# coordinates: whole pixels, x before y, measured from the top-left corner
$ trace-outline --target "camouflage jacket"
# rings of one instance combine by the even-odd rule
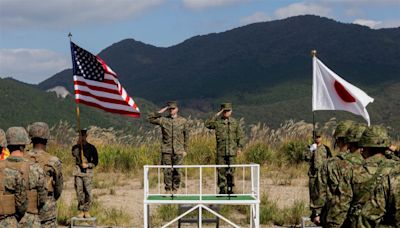
[[[224,119],[218,116],[214,116],[205,122],[205,126],[209,129],[214,129],[215,131],[217,146],[217,155],[222,156],[226,155],[235,156],[237,155],[237,150],[243,148],[244,144],[244,133],[242,127],[238,121],[232,117],[228,119]]]
[[[386,217],[387,218],[384,222],[384,223],[389,224],[395,227],[400,227],[400,169],[398,166],[396,170],[396,171],[392,173],[389,177],[389,182],[385,182],[388,183],[385,188],[390,190],[389,192],[388,205],[390,205],[385,208],[390,208],[387,212]]]
[[[50,220],[51,219],[56,218],[56,205],[55,201],[60,197],[63,189],[63,181],[62,164],[60,160],[56,157],[49,154],[42,150],[36,149],[35,148],[25,154],[27,158],[31,159],[34,162],[39,164],[43,169],[46,175],[46,189],[48,193],[47,196],[46,202],[39,212],[40,217],[42,221]]]
[[[381,197],[375,197],[375,195],[385,195],[385,193],[381,193],[382,189],[380,184],[382,180],[390,174],[396,166],[397,162],[387,158],[383,155],[377,154],[364,160],[363,165],[354,165],[353,167],[351,185],[345,187],[353,190],[349,190],[351,197],[351,203],[348,212],[348,216],[350,227],[376,227],[382,222],[385,212],[385,208],[378,205],[384,205],[385,199]]]
[[[350,207],[352,192],[351,186],[352,174],[352,169],[354,165],[363,165],[364,159],[360,153],[356,152],[357,153],[347,153],[338,155],[335,160],[329,163],[326,170],[327,193],[326,212],[326,216],[325,220],[328,227],[341,227],[344,223],[347,216],[347,212]]]
[[[322,169],[325,162],[328,158],[332,157],[331,151],[330,150],[328,146],[321,144],[321,145],[317,147],[316,151],[310,152],[312,151],[306,151],[306,152],[305,156],[307,161],[309,161],[309,165],[310,164],[308,173],[309,177],[316,177],[318,173],[318,171]]]
[[[26,186],[21,172],[22,171],[6,167],[6,163],[10,161],[6,160],[4,161],[0,161],[0,168],[1,166],[0,172],[2,172],[2,181],[0,184],[0,194],[3,195],[10,195],[8,194],[14,195],[15,201],[15,209],[16,213],[15,215],[18,219],[22,218],[26,211],[28,203],[27,198]],[[0,215],[0,222],[6,215]],[[3,203],[5,202],[0,202]]]
[[[159,113],[155,112],[148,116],[148,121],[153,124],[161,126],[162,135],[161,152],[163,153],[167,153],[182,154],[188,151],[189,136],[188,125],[188,121],[184,118],[179,116],[173,119],[171,116],[164,117]]]
[[[340,152],[338,156],[330,157],[324,161],[322,166],[317,173],[317,177],[315,181],[315,185],[319,194],[311,198],[311,204],[310,206],[314,213],[318,214],[322,216],[321,221],[325,223],[326,212],[328,204],[327,204],[332,198],[333,190],[339,181],[340,171],[341,171],[338,167],[338,163],[345,158],[343,158],[346,154],[346,152]]]
[[[29,168],[29,185],[26,189],[27,191],[32,190],[36,190],[37,192],[38,203],[37,204],[39,209],[45,204],[47,193],[45,186],[45,175],[44,171],[40,166],[40,165],[33,163],[32,162]],[[27,159],[22,157],[11,156],[7,158],[7,161],[12,162],[31,162]]]

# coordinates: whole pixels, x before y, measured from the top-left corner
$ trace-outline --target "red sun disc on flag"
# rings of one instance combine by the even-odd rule
[[[350,94],[340,82],[336,81],[334,83],[334,87],[336,91],[336,92],[342,100],[348,103],[352,103],[356,101],[354,97]]]

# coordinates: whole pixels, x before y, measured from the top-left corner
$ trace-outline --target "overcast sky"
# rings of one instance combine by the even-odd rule
[[[400,26],[400,0],[305,0],[301,1],[287,0],[0,0],[0,77],[12,77],[25,82],[37,83],[66,68],[71,68],[69,43],[67,36],[68,32],[72,32],[74,42],[93,53],[97,53],[110,45],[123,39],[130,38],[160,47],[166,47],[177,44],[193,36],[224,31],[237,27],[256,22],[275,20],[297,15],[312,14],[328,17],[343,22],[361,24],[375,29]]]

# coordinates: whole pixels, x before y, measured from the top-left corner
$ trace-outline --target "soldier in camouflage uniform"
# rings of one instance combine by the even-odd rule
[[[351,202],[345,202],[340,199],[345,195],[348,194],[348,189],[341,187],[344,186],[352,180],[352,173],[348,171],[351,170],[354,165],[360,165],[363,163],[364,159],[361,154],[360,148],[358,146],[358,142],[366,128],[366,124],[356,123],[349,128],[344,139],[346,144],[348,145],[349,153],[343,153],[338,155],[334,161],[327,164],[327,183],[328,195],[326,207],[327,212],[326,219],[326,227],[340,227],[338,226],[347,227],[349,222],[345,220],[347,215],[347,209],[343,210],[343,208],[349,208],[345,204]]]
[[[183,159],[186,155],[188,150],[189,136],[188,125],[188,121],[184,118],[178,115],[179,108],[176,101],[169,101],[166,106],[157,112],[151,113],[148,117],[148,121],[152,124],[160,126],[162,134],[161,151],[162,155],[161,162],[162,165],[180,165],[183,163]],[[176,194],[180,186],[181,179],[180,169],[168,168],[163,169],[164,175],[165,190],[167,194]],[[161,115],[168,109],[170,114],[164,117]]]
[[[45,187],[45,175],[43,170],[38,164],[32,163],[27,159],[24,158],[24,153],[25,147],[30,141],[27,133],[25,129],[21,127],[12,127],[7,130],[6,135],[9,150],[11,154],[7,159],[11,167],[17,167],[22,173],[26,188],[26,192],[28,201],[26,212],[19,222],[18,227],[41,227],[41,224],[39,216],[39,211],[43,206],[46,200],[47,193]]]
[[[22,174],[21,170],[18,169],[18,167],[14,167],[7,161],[0,161],[0,200],[1,204],[0,209],[0,227],[17,227],[19,218],[20,219],[23,217],[26,211],[28,203],[27,199],[26,186]],[[0,142],[2,147],[6,147],[7,143],[4,131],[0,129]]]
[[[43,122],[37,122],[32,124],[29,128],[29,134],[34,148],[30,151],[25,153],[25,157],[33,162],[38,164],[42,167],[45,172],[46,176],[46,182],[47,198],[45,204],[39,212],[39,214],[41,221],[42,227],[50,227],[54,228],[57,227],[57,211],[56,202],[61,195],[63,187],[63,182],[62,165],[60,160],[56,157],[51,155],[46,152],[46,148],[47,142],[50,136],[50,132],[49,128],[47,124]]]
[[[352,121],[346,120],[338,123],[333,136],[335,140],[335,143],[338,147],[339,152],[337,156],[328,158],[329,159],[325,160],[319,173],[318,172],[315,186],[319,188],[318,189],[319,195],[315,196],[315,198],[311,198],[313,211],[313,222],[318,225],[325,225],[327,212],[329,206],[329,202],[332,197],[334,186],[331,185],[337,185],[339,175],[333,175],[331,173],[338,174],[337,163],[339,160],[343,160],[343,156],[347,153],[348,149],[348,145],[345,141],[346,134],[350,127],[355,123]],[[331,180],[328,177],[337,177]],[[328,181],[330,180],[330,187],[328,187]]]
[[[358,143],[362,150],[362,156],[365,158],[361,164],[354,163],[351,169],[342,176],[347,177],[347,181],[340,182],[338,188],[341,192],[335,195],[336,199],[337,207],[341,207],[342,214],[347,213],[347,221],[342,224],[343,216],[339,220],[331,216],[332,219],[328,227],[338,227],[343,226],[356,228],[357,227],[379,227],[385,213],[385,208],[379,207],[380,203],[376,201],[375,194],[380,191],[379,187],[382,180],[391,173],[396,165],[396,161],[385,158],[385,152],[390,145],[390,139],[385,128],[381,126],[370,126],[364,131]],[[385,193],[377,193],[383,195]]]
[[[215,131],[217,145],[217,149],[216,164],[221,165],[234,164],[237,156],[241,151],[243,147],[244,143],[244,133],[241,125],[236,119],[232,117],[232,103],[223,103],[219,112],[211,118],[206,121],[205,126],[209,129],[214,129]],[[233,189],[230,188],[234,186],[234,168],[229,167],[225,168],[218,168],[218,185],[220,189],[219,194],[233,194]],[[232,177],[232,186],[227,186],[227,177]]]
[[[324,201],[319,202],[326,197],[326,187],[325,189],[317,184],[322,183],[322,180],[317,179],[323,177],[319,173],[323,167],[325,161],[332,156],[331,152],[328,146],[324,145],[322,142],[322,131],[316,130],[314,133],[315,138],[314,140],[314,144],[311,145],[308,151],[305,152],[305,160],[309,162],[309,169],[308,173],[309,179],[310,209],[312,213],[310,217],[314,222],[318,222],[315,218],[319,217],[321,213],[322,208],[324,204]]]
[[[78,143],[72,147],[72,154],[75,159],[75,168],[73,172],[74,178],[74,184],[77,196],[78,202],[78,218],[90,218],[91,216],[89,212],[91,204],[92,199],[92,195],[91,190],[92,190],[93,170],[98,164],[98,153],[96,147],[88,142],[86,141],[87,135],[87,129],[82,129],[79,133]]]

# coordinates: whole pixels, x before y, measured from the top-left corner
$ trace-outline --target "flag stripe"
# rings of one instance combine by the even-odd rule
[[[76,90],[76,94],[78,94],[91,97],[99,101],[111,103],[123,105],[127,104],[126,103],[124,100],[111,98],[96,95],[91,92],[89,92],[81,90]]]
[[[89,102],[94,103],[102,107],[109,109],[121,110],[123,111],[130,112],[130,111],[134,112],[131,106],[123,105],[112,103],[104,102],[97,100],[97,99],[90,96],[86,96],[81,94],[76,94],[75,96],[75,100],[84,100]]]
[[[77,100],[77,103],[81,103],[86,105],[98,108],[103,110],[107,112],[118,114],[134,117],[138,118],[139,116],[140,118],[140,113],[131,111],[133,112],[126,111],[115,109],[111,109],[103,107],[95,103],[90,102],[85,100]]]
[[[112,89],[106,88],[95,86],[92,85],[82,81],[76,81],[75,80],[74,85],[79,86],[76,88],[80,88],[80,86],[84,86],[92,90],[106,92],[108,93],[120,95],[119,91],[114,90]]]

